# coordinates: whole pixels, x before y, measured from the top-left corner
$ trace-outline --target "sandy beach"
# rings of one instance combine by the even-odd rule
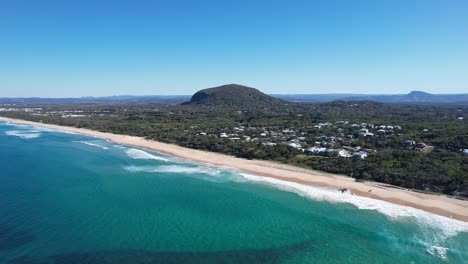
[[[439,215],[463,221],[468,223],[468,201],[451,198],[443,195],[438,195],[428,194],[407,190],[392,186],[372,182],[358,183],[349,177],[300,168],[269,161],[253,160],[247,160],[226,155],[181,147],[176,145],[163,143],[138,137],[108,133],[79,128],[40,123],[8,118],[0,117],[0,120],[6,121],[17,124],[33,125],[50,129],[72,132],[106,139],[116,143],[143,148],[189,160],[200,162],[217,166],[227,167],[237,171],[252,174],[259,176],[274,178],[286,181],[294,182],[306,185],[328,188],[338,191],[341,188],[348,188],[356,195],[362,196],[385,201],[395,204],[416,208]]]

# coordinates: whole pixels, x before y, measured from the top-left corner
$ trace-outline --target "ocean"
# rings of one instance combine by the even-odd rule
[[[232,170],[192,162],[142,149],[116,144],[103,139],[27,126],[0,122],[0,263],[230,263],[468,263],[468,224],[409,208],[339,192],[238,173]]]

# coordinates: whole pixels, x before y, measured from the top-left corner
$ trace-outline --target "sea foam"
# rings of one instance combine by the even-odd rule
[[[130,166],[124,167],[127,171],[134,172],[138,172],[161,173],[167,173],[188,174],[207,174],[212,176],[219,175],[222,171],[206,167],[188,167],[176,165],[168,165],[166,166]]]
[[[447,252],[448,248],[441,247],[437,246],[431,246],[427,251],[429,254],[442,259],[445,260],[447,260]]]
[[[104,146],[94,143],[85,141],[77,141],[77,142],[87,145],[103,149],[103,150],[107,150],[108,148]]]
[[[353,205],[362,210],[374,210],[388,216],[393,219],[401,218],[402,217],[415,219],[420,224],[437,229],[444,238],[456,235],[460,232],[468,232],[468,223],[430,213],[414,208],[390,203],[385,201],[354,195],[350,193],[342,193],[335,190],[317,187],[309,186],[297,183],[285,181],[273,178],[257,176],[243,173],[239,173],[246,179],[253,182],[269,185],[282,190],[296,193],[302,196],[313,200],[322,201],[327,201],[333,203],[348,203]]]
[[[30,139],[37,138],[41,136],[41,134],[39,131],[33,130],[12,130],[8,131],[5,131],[5,135],[6,134],[10,136],[14,136],[19,137],[23,139]]]
[[[264,177],[242,173],[239,173],[247,180],[253,182],[268,185],[285,191],[292,192],[309,199],[319,201],[327,201],[333,203],[348,203],[353,205],[362,210],[374,210],[385,215],[394,220],[406,219],[416,223],[421,229],[423,233],[414,238],[422,244],[426,248],[426,252],[436,257],[446,260],[448,248],[440,246],[450,237],[456,236],[459,232],[468,232],[468,223],[426,212],[415,208],[393,204],[385,201],[353,195],[348,192],[342,193],[336,190],[304,185],[297,183],[285,181],[273,178]]]
[[[156,156],[142,150],[133,148],[129,148],[131,149],[126,150],[126,154],[131,158],[136,159],[151,160],[168,161],[168,159],[162,157]]]

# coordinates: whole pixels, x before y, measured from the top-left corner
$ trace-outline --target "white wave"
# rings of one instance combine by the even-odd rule
[[[240,173],[246,179],[250,181],[265,184],[287,191],[296,193],[302,196],[313,200],[326,201],[333,203],[348,203],[353,205],[362,210],[374,210],[386,215],[394,219],[404,217],[414,219],[418,224],[428,228],[438,236],[438,240],[442,241],[449,237],[454,236],[460,232],[468,232],[468,223],[452,219],[437,215],[414,208],[393,204],[385,201],[368,198],[341,192],[335,190],[303,185],[298,183],[290,182],[266,177],[262,177],[248,174]]]
[[[77,141],[77,142],[91,146],[100,148],[105,150],[109,149],[106,147],[95,143],[84,141]]]
[[[33,127],[29,125],[19,124],[11,123],[10,121],[6,121],[6,123],[4,125],[10,126],[18,128],[30,128]]]
[[[443,247],[435,246],[431,246],[427,251],[428,253],[432,255],[440,258],[444,260],[447,260],[447,251],[448,249]]]
[[[126,154],[131,158],[136,159],[153,160],[168,161],[168,159],[162,157],[156,156],[142,150],[138,149],[131,148],[131,149],[126,150]]]
[[[222,172],[216,169],[205,167],[187,167],[176,165],[168,165],[166,166],[129,166],[125,167],[126,170],[132,172],[139,172],[162,173],[168,173],[189,174],[205,174],[213,176],[218,175]]]
[[[37,138],[41,136],[41,132],[40,134],[39,131],[31,130],[32,131],[24,130],[11,130],[9,131],[5,131],[5,135],[6,134],[10,136],[15,136],[19,137],[23,139],[28,139]]]

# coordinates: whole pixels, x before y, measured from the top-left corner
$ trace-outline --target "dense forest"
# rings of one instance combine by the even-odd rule
[[[175,105],[146,103],[118,104],[52,104],[4,106],[0,115],[10,117],[61,125],[79,127],[114,133],[134,135],[191,148],[223,153],[249,159],[271,160],[303,167],[347,175],[355,178],[391,184],[402,187],[442,193],[468,198],[468,156],[462,152],[468,148],[468,106],[447,105],[449,106],[389,104],[366,102],[337,101],[328,103],[295,103],[276,99],[274,103],[249,104],[179,104]],[[348,157],[321,155],[306,155],[305,149],[325,144],[327,149],[364,149],[369,155],[362,159]],[[408,140],[425,143],[428,147],[420,149],[403,144]],[[380,132],[370,133],[363,137],[360,131],[373,129]],[[388,126],[384,134],[377,126]]]

